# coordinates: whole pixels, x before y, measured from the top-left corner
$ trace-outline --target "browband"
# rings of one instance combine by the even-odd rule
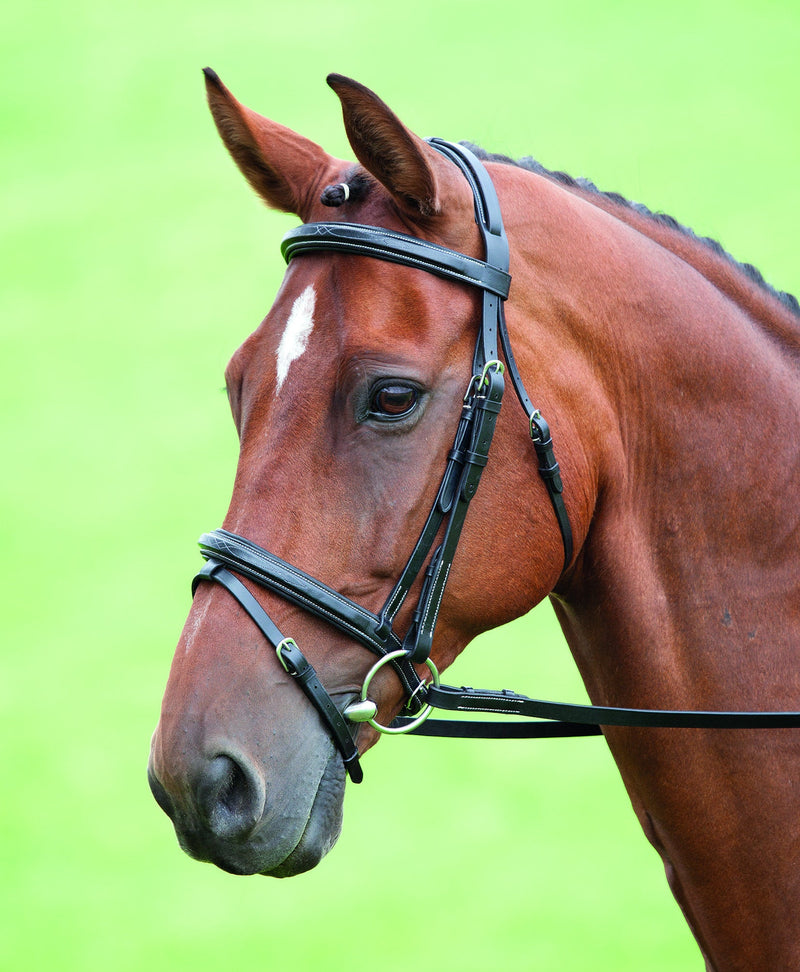
[[[511,278],[504,270],[434,243],[408,235],[373,226],[339,222],[317,222],[299,225],[285,235],[281,244],[281,252],[287,263],[294,257],[310,252],[338,250],[352,254],[363,255],[417,268],[450,280],[484,289],[504,299],[508,296]]]

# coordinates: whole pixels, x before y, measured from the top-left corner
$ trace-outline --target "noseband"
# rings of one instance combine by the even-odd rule
[[[528,420],[532,443],[562,537],[565,569],[572,562],[573,538],[548,425],[529,398],[513,357],[502,306],[509,293],[509,250],[497,196],[488,173],[475,155],[462,146],[433,138],[428,142],[458,167],[472,188],[476,219],[484,244],[486,260],[479,260],[422,239],[377,227],[343,222],[323,222],[301,225],[285,235],[281,248],[285,260],[325,250],[362,255],[417,268],[479,289],[482,293],[482,311],[470,377],[452,447],[432,509],[407,562],[379,614],[374,613],[245,538],[221,529],[203,535],[198,544],[207,563],[193,579],[193,594],[201,581],[212,581],[226,587],[275,649],[280,662],[315,706],[339,750],[350,778],[357,784],[363,777],[351,726],[366,721],[380,732],[493,737],[587,735],[600,733],[599,725],[671,725],[721,727],[800,725],[798,713],[718,713],[674,712],[565,705],[536,700],[508,691],[499,692],[442,686],[430,653],[439,610],[469,504],[476,493],[486,463],[504,390],[504,376],[507,372]],[[349,700],[343,711],[330,696],[294,640],[284,636],[240,578],[246,578],[334,626],[380,657],[366,677],[359,700]],[[367,694],[375,673],[387,663],[393,667],[407,696],[406,713],[388,727],[376,722],[377,707]],[[550,721],[521,724],[426,720],[433,708],[529,716]],[[392,624],[424,567],[422,588],[410,626],[401,639]],[[425,663],[432,675],[432,682],[422,681],[415,666]],[[506,363],[498,358],[498,340]]]

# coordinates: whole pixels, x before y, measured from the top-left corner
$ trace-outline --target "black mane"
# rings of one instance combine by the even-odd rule
[[[707,237],[702,237],[667,214],[652,211],[642,204],[631,201],[617,193],[601,191],[591,180],[583,178],[575,178],[561,171],[550,171],[530,156],[515,160],[503,155],[489,153],[472,143],[463,142],[463,144],[482,160],[514,165],[546,177],[563,185],[595,194],[677,231],[703,244],[725,259],[760,287],[776,298],[789,310],[800,317],[800,303],[793,295],[775,288],[768,284],[758,269],[748,263],[742,263],[736,260],[716,241]]]

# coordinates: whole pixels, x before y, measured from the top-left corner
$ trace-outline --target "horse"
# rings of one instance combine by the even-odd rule
[[[422,722],[444,671],[476,635],[520,616],[549,596],[593,704],[611,709],[788,711],[800,704],[800,573],[800,306],[750,267],[670,218],[539,165],[414,135],[373,91],[341,75],[330,75],[356,162],[334,158],[313,142],[247,108],[207,69],[207,97],[219,134],[237,166],[263,202],[303,220],[284,242],[287,272],[265,320],[232,356],[225,379],[241,451],[224,528],[202,538],[203,568],[171,668],[147,767],[150,786],[187,853],[233,873],[290,876],[315,867],[340,835],[345,779],[361,780],[360,758],[381,735]],[[643,831],[663,860],[666,876],[710,970],[800,969],[800,829],[797,823],[800,734],[788,727],[672,728],[622,722],[602,729]],[[510,377],[520,401],[499,409],[503,382]],[[503,712],[502,692],[483,697]]]

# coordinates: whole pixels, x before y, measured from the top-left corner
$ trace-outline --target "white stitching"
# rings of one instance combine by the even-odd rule
[[[272,576],[257,566],[237,557],[235,550],[237,546],[246,553],[255,554],[256,550],[250,550],[247,541],[240,540],[215,534],[214,539],[222,547],[226,548],[230,556],[236,562],[227,565],[251,575],[256,574],[264,580],[269,589],[305,604],[309,610],[325,618],[331,619],[356,636],[356,640],[364,639],[376,648],[383,652],[383,644],[368,631],[360,629],[342,613],[337,613],[323,606],[291,585],[287,580]],[[284,562],[272,559],[274,555],[268,555],[267,550],[257,554],[271,565],[287,571],[291,575],[330,595],[343,606],[354,612],[365,621],[376,624],[378,619],[365,609]],[[393,631],[388,636],[399,648],[401,643]],[[225,557],[225,550],[217,551]],[[213,550],[213,544],[208,544],[209,548]]]
[[[430,630],[434,629],[438,620],[438,616],[452,564],[453,563],[448,564],[442,584],[434,613],[433,622]],[[425,614],[423,618],[422,627],[424,628],[427,624],[430,613],[431,604],[429,603],[426,608]]]
[[[332,247],[359,249],[365,246],[369,246],[369,252],[364,255],[377,254],[389,254],[403,257],[403,263],[427,270],[444,274],[458,280],[469,282],[496,293],[495,289],[487,286],[486,282],[465,272],[440,264],[434,257],[428,258],[422,253],[416,258],[404,251],[399,252],[376,244],[368,244],[343,239],[334,235],[336,226],[327,224],[316,224],[314,234],[320,237],[329,236],[334,243]],[[499,276],[502,281],[507,282],[511,279],[506,272],[486,262],[415,237],[405,236],[383,229],[360,224],[342,224],[358,226],[359,230],[374,236],[383,236],[395,241],[399,244],[437,253],[446,253],[481,269],[490,271]],[[314,247],[313,236],[297,239],[289,239],[288,249],[302,249],[307,246]]]

